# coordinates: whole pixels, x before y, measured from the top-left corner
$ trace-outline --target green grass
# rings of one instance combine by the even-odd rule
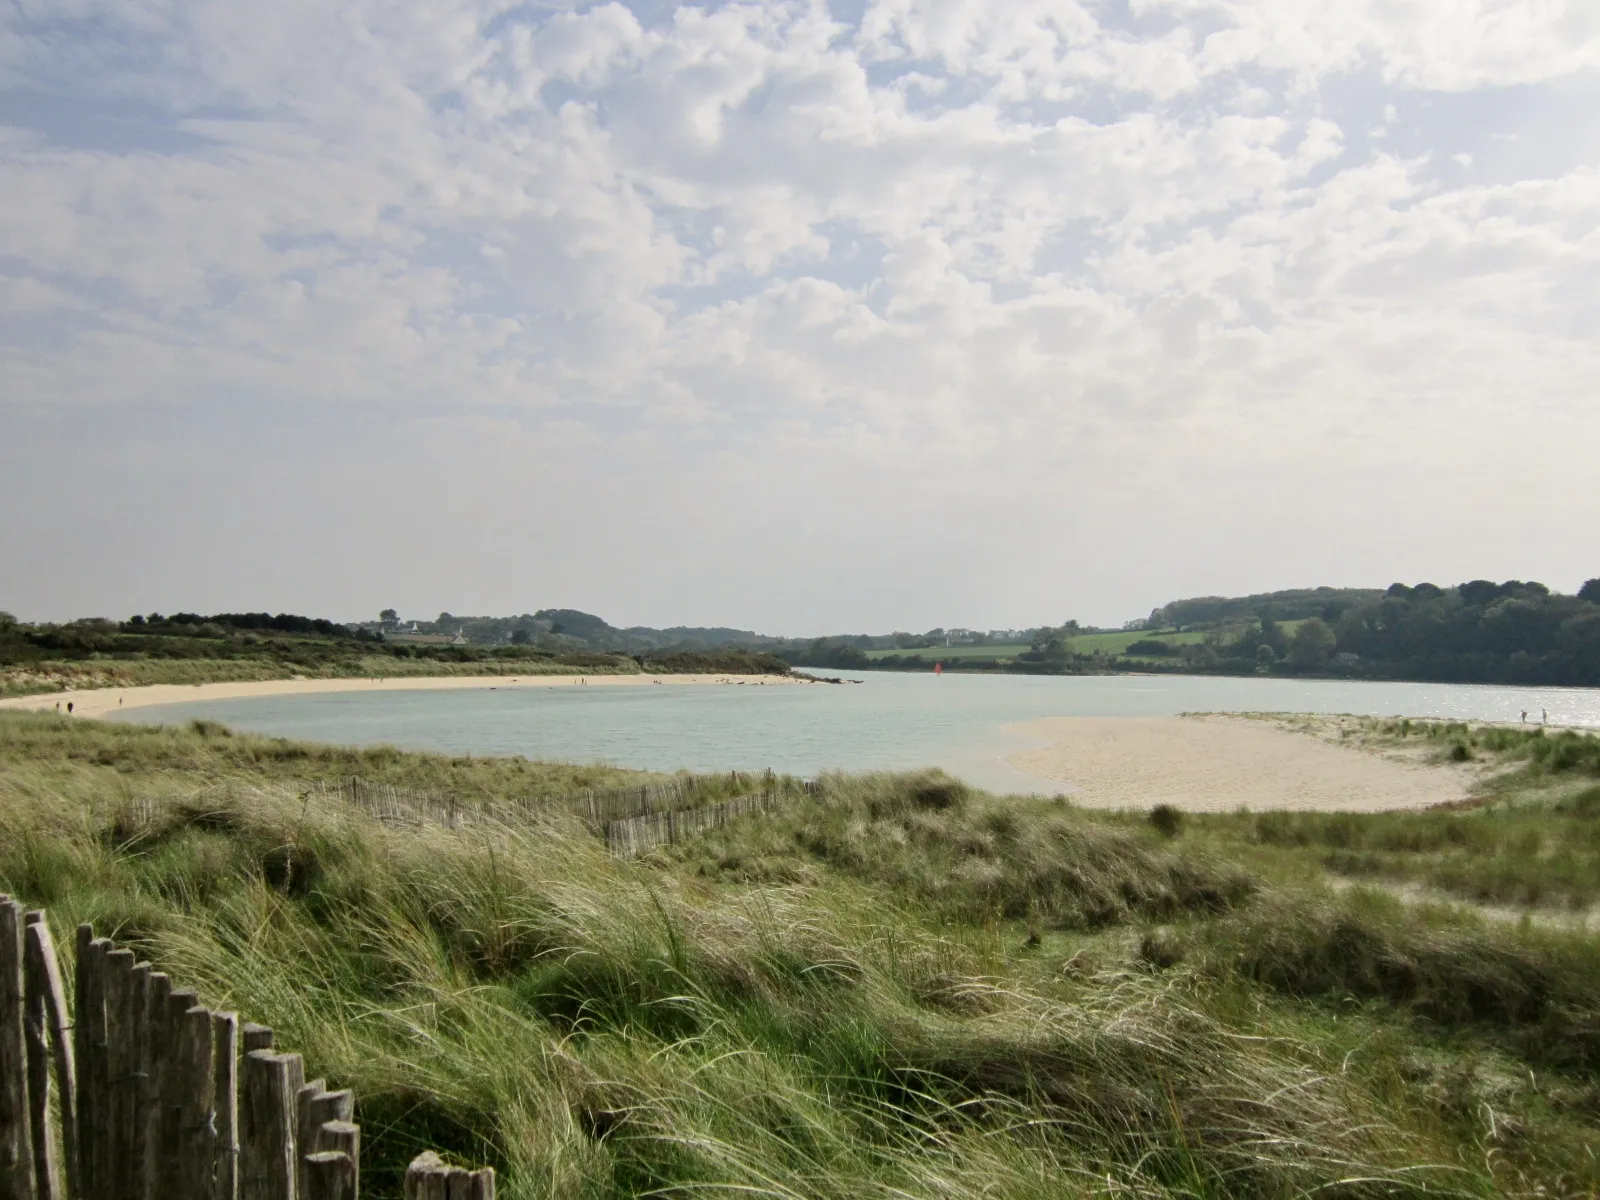
[[[1121,631],[1080,635],[1072,639],[1068,647],[1077,653],[1086,654],[1100,651],[1109,654],[1123,654],[1129,645],[1141,640],[1157,640],[1180,646],[1201,644],[1217,630],[1188,630],[1181,632],[1170,630],[1142,631]],[[1280,630],[1290,636],[1302,621],[1279,622]],[[1230,628],[1220,632],[1232,635],[1237,629]]]
[[[1147,639],[1159,640],[1177,645],[1198,644],[1204,641],[1206,633],[1201,631],[1174,632],[1170,631],[1120,631],[1079,635],[1068,642],[1069,649],[1078,654],[1091,654],[1098,651],[1108,654],[1121,654],[1134,642]]]
[[[570,815],[461,830],[384,828],[356,811],[301,797],[296,782],[343,773],[480,795],[552,793],[642,776],[605,768],[331,748],[229,734],[210,724],[164,729],[0,713],[0,888],[47,907],[61,944],[81,919],[141,950],[208,1000],[274,1026],[314,1074],[357,1088],[368,1196],[396,1196],[399,1167],[423,1146],[496,1165],[511,1199],[659,1196],[1001,1200],[1064,1196],[1203,1197],[1585,1195],[1600,1187],[1593,1142],[1600,963],[1592,937],[1325,883],[1321,860],[1332,840],[1459,854],[1464,873],[1493,862],[1502,807],[1590,821],[1584,752],[1541,751],[1522,740],[1494,751],[1519,775],[1483,810],[1413,814],[1411,827],[1355,816],[1344,834],[1314,823],[1264,835],[1256,817],[1186,814],[1179,822],[987,796],[933,773],[827,777],[815,796],[636,862],[616,862]]]
[[[867,651],[867,658],[877,660],[896,655],[904,657],[919,656],[929,662],[957,659],[985,659],[1008,660],[1029,649],[1028,644],[1003,644],[940,646],[903,650],[897,648]]]
[[[1200,836],[1258,865],[1283,872],[1322,871],[1350,880],[1419,887],[1474,904],[1545,909],[1554,914],[1580,914],[1600,903],[1600,738],[1570,731],[1551,733],[1535,728],[1470,727],[1459,722],[1361,719],[1343,719],[1343,736],[1373,748],[1418,752],[1425,759],[1491,771],[1465,811],[1356,814],[1300,812],[1241,813],[1207,817],[1197,828]],[[1308,729],[1324,724],[1318,719],[1305,719]]]
[[[1201,643],[1206,635],[1203,631],[1170,632],[1111,632],[1079,635],[1069,640],[1069,649],[1076,653],[1087,654],[1102,651],[1108,654],[1120,654],[1133,642],[1146,638],[1154,638],[1180,645]],[[985,659],[1010,660],[1031,647],[1026,643],[1006,644],[941,646],[911,650],[888,649],[867,651],[868,658],[876,660],[895,655],[907,656],[918,655],[929,661],[957,659]]]
[[[1067,648],[1074,653],[1088,655],[1098,652],[1110,655],[1123,655],[1128,646],[1140,640],[1154,639],[1177,645],[1201,644],[1213,631],[1202,630],[1174,631],[1152,631],[1142,630],[1081,634],[1069,640]],[[875,661],[892,656],[920,656],[928,662],[958,660],[983,660],[1010,661],[1031,647],[1025,643],[943,646],[904,650],[896,648],[870,650],[866,652],[868,658]],[[1286,635],[1291,635],[1301,621],[1286,621],[1279,624]],[[1148,659],[1155,662],[1170,661],[1166,659]]]

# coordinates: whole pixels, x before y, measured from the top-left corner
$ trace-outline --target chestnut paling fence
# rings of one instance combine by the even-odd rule
[[[559,807],[575,811],[606,840],[608,848],[619,857],[635,857],[659,845],[674,843],[725,824],[740,816],[777,807],[797,788],[802,794],[816,794],[817,783],[777,777],[770,769],[760,776],[734,772],[727,777],[726,789],[741,793],[720,801],[711,801],[710,777],[691,776],[655,784],[584,792],[561,798],[501,798],[470,800],[446,793],[375,783],[353,777],[313,783],[311,793],[347,803],[388,824],[430,823],[456,828],[482,820],[503,822]]]
[[[721,826],[742,815],[771,809],[794,797],[819,794],[819,782],[778,777],[770,770],[760,774],[731,772],[726,776],[689,776],[654,784],[583,792],[559,797],[463,797],[447,792],[403,787],[351,777],[250,790],[249,794],[270,795],[289,801],[317,801],[336,807],[351,806],[385,825],[412,828],[431,824],[456,829],[482,824],[514,824],[556,810],[572,811],[620,857],[635,857],[659,845],[674,843]],[[166,807],[203,808],[210,800],[220,804],[236,798],[238,790],[226,786],[165,798],[145,798],[127,805],[122,818],[135,826],[154,823]]]
[[[305,1080],[301,1056],[277,1051],[272,1030],[202,1006],[196,995],[83,925],[77,931],[74,989],[70,1008],[45,914],[0,895],[0,1200],[354,1200],[359,1196],[361,1135],[350,1090],[329,1090],[324,1080]],[[450,1167],[428,1152],[410,1164],[404,1183],[407,1200],[494,1200],[494,1170]]]
[[[726,776],[684,776],[656,783],[603,789],[586,789],[566,796],[466,798],[447,792],[397,786],[353,777],[315,781],[306,786],[311,794],[347,803],[384,822],[398,824],[425,822],[454,827],[486,819],[504,822],[561,809],[574,812],[596,831],[618,821],[704,807],[717,795],[773,791],[777,781],[770,769],[763,776],[733,771]]]

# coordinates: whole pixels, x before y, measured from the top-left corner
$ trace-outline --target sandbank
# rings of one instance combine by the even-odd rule
[[[78,690],[0,699],[0,709],[51,710],[73,703],[73,715],[94,718],[142,707],[203,701],[349,692],[385,692],[431,690],[516,690],[586,686],[683,686],[687,685],[780,686],[817,682],[804,677],[697,674],[665,675],[604,675],[434,676],[369,678],[355,677],[226,682],[186,685],[175,684]]]
[[[1095,808],[1150,808],[1164,803],[1190,812],[1283,809],[1365,812],[1419,808],[1464,798],[1476,776],[1461,768],[1402,760],[1359,747],[1332,742],[1258,718],[1204,715],[1173,717],[1052,717],[1010,726],[1009,730],[1038,744],[1006,755],[1006,762],[1022,772],[1062,784],[1074,803]]]

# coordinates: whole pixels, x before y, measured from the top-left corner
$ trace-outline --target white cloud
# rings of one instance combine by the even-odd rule
[[[68,453],[39,414],[105,407],[210,428],[313,405],[335,443],[357,445],[376,420],[417,432],[405,454],[435,457],[414,485],[430,496],[479,495],[486,445],[546,479],[650,479],[671,533],[629,543],[667,572],[695,520],[741,544],[778,518],[852,562],[889,595],[864,518],[916,543],[1017,545],[1015,595],[960,621],[1016,624],[1065,586],[1103,618],[1165,599],[1082,582],[1071,548],[1101,545],[1082,513],[1105,508],[1142,527],[1237,517],[1240,494],[1299,489],[1272,517],[1348,504],[1352,531],[1378,520],[1400,485],[1371,483],[1373,470],[1408,472],[1419,504],[1491,444],[1502,457],[1498,489],[1524,489],[1600,438],[1596,409],[1600,195],[1594,163],[1512,180],[1465,170],[1489,155],[1469,126],[1435,146],[1434,99],[1513,85],[1536,90],[1600,72],[1600,18],[1590,6],[1543,0],[1468,0],[1446,5],[1139,0],[1118,23],[1098,4],[875,0],[852,27],[815,2],[734,3],[637,14],[617,2],[547,11],[477,0],[339,6],[25,0],[0,19],[0,296],[0,407],[38,423],[32,462]],[[705,514],[707,472],[759,488],[783,480],[807,497]],[[1537,529],[1494,550],[1577,572],[1576,551]],[[659,533],[657,518],[579,506],[578,525],[599,545],[634,518]],[[1404,545],[1326,563],[1327,576],[1390,571]],[[1557,442],[1502,437],[1508,414],[1561,428]],[[550,505],[557,493],[530,481],[494,503]],[[1536,143],[1550,131],[1533,121],[1481,136]],[[1576,472],[1572,504],[1600,513],[1600,488]],[[1600,146],[1600,116],[1573,109],[1574,124]],[[569,573],[585,570],[582,535],[564,541]],[[1256,571],[1254,538],[1244,536],[1235,561]],[[1054,530],[1061,554],[1027,554]],[[321,604],[355,603],[350,582]]]

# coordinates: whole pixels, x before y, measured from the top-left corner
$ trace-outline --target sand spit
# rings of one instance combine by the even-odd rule
[[[1216,715],[1172,717],[1051,718],[1012,725],[1010,729],[1041,744],[1009,754],[1006,760],[1020,771],[1061,783],[1077,804],[1097,808],[1149,808],[1162,803],[1190,811],[1290,809],[1363,812],[1417,808],[1465,798],[1476,776],[1459,768],[1408,761],[1284,728],[1272,720]]]
[[[0,699],[0,709],[51,710],[73,703],[73,715],[94,718],[134,708],[199,701],[350,692],[386,692],[432,690],[508,690],[568,688],[578,686],[786,686],[818,682],[805,677],[688,674],[684,675],[610,675],[440,676],[374,678],[316,678],[179,685],[155,685],[60,692]]]

